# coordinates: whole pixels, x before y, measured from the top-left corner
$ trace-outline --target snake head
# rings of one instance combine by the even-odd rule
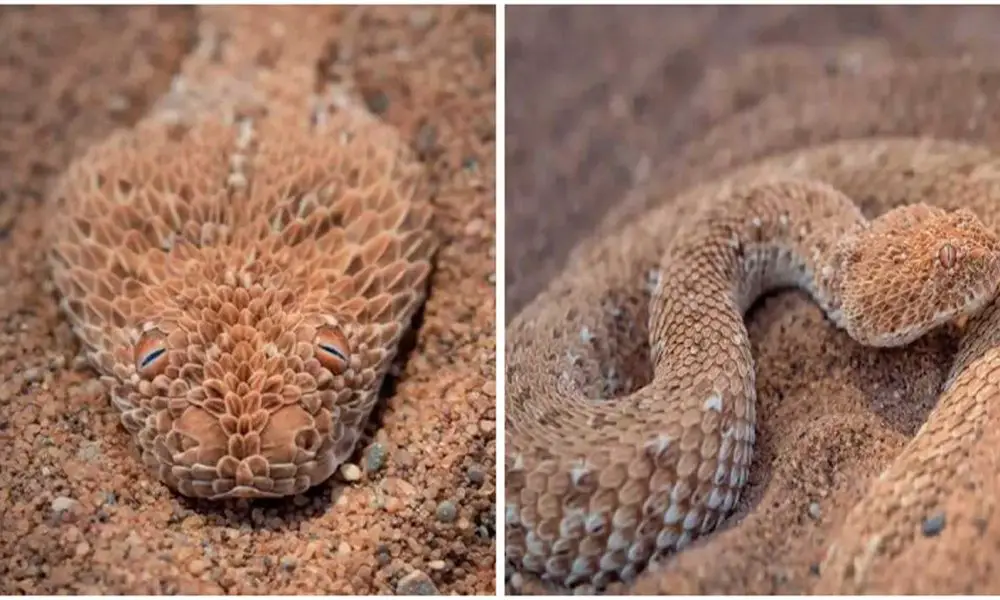
[[[974,315],[993,299],[1000,281],[1000,240],[968,209],[948,211],[923,204],[917,204],[895,209],[872,221],[869,227],[846,236],[839,243],[835,252],[839,259],[842,322],[849,334],[861,343],[874,346],[900,346],[911,342],[934,328],[961,317]]]
[[[245,265],[242,253],[211,249],[194,249],[197,260],[165,264],[165,278],[144,288],[131,307],[135,324],[126,326],[112,371],[118,381],[111,393],[126,428],[136,436],[146,461],[168,485],[189,496],[213,498],[242,497],[278,497],[298,493],[328,478],[353,449],[360,433],[369,396],[376,392],[376,373],[385,360],[380,335],[394,333],[396,325],[368,334],[358,320],[367,318],[368,303],[342,299],[350,285],[297,275],[292,259],[262,258]]]

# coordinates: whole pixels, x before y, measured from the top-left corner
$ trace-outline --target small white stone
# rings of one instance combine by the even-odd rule
[[[345,463],[340,466],[339,471],[341,476],[345,481],[352,482],[357,481],[361,479],[361,470],[359,466],[352,463]]]
[[[80,503],[74,499],[64,496],[59,496],[52,501],[51,506],[52,510],[57,513],[62,513],[70,510],[77,506]]]

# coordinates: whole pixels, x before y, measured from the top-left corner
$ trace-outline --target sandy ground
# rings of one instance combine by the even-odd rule
[[[917,10],[899,7],[704,7],[515,7],[507,9],[506,34],[507,101],[506,106],[506,317],[509,321],[561,266],[572,246],[596,226],[603,215],[632,189],[669,164],[680,148],[725,116],[752,106],[775,87],[765,78],[727,83],[725,75],[750,49],[786,54],[790,72],[811,62],[827,66],[809,76],[835,75],[838,61],[848,70],[859,55],[900,57],[955,56],[966,50],[989,54],[1000,42],[995,24],[999,13],[991,7],[927,7]]]
[[[492,8],[345,9],[333,53],[362,93],[368,106],[410,138],[439,185],[437,222],[445,238],[420,328],[356,458],[363,474],[355,483],[335,479],[287,501],[218,504],[188,501],[147,476],[128,437],[93,374],[77,355],[80,346],[59,314],[40,242],[46,216],[43,199],[55,175],[88,144],[136,120],[166,86],[195,39],[195,12],[182,8],[4,8],[0,13],[0,246],[0,594],[204,593],[304,594],[423,593],[491,594],[495,586],[495,272],[494,249],[495,34]]]
[[[655,201],[657,192],[712,175],[710,153],[682,152],[710,128],[756,106],[768,95],[884,61],[931,56],[997,56],[999,11],[993,8],[812,7],[724,8],[516,8],[507,9],[506,319],[511,319],[558,271],[575,244],[597,230],[609,230]],[[820,310],[803,293],[791,292],[768,296],[753,309],[747,320],[758,373],[757,441],[748,489],[737,511],[723,529],[668,563],[670,590],[679,593],[809,593],[819,579],[823,555],[853,505],[920,427],[934,403],[955,348],[955,338],[942,332],[904,350],[874,351],[856,345],[826,322]],[[991,497],[979,503],[951,503],[941,508],[944,531],[925,534],[887,570],[870,576],[877,590],[913,593],[995,593],[1000,587],[996,570],[985,564],[997,547]],[[965,128],[969,114],[957,114],[925,124],[929,133],[999,142],[994,125]],[[784,68],[755,70],[754,61],[773,66],[779,54]],[[518,581],[522,592],[545,591],[530,581]],[[681,156],[704,158],[676,168]],[[812,133],[804,130],[796,144],[809,144]]]

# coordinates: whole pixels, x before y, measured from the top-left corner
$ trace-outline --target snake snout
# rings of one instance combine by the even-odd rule
[[[247,414],[217,413],[203,406],[189,403],[175,419],[167,410],[157,414],[157,433],[145,452],[145,462],[155,470],[162,481],[186,496],[217,499],[282,497],[303,492],[312,486],[328,479],[353,448],[356,437],[351,433],[352,429],[336,422],[333,415],[319,401],[307,402],[301,400],[267,410],[260,408]]]

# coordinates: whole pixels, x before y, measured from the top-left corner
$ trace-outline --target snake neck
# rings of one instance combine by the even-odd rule
[[[711,312],[742,317],[761,296],[778,289],[797,288],[808,292],[834,323],[842,327],[840,287],[842,276],[837,244],[846,234],[866,226],[866,221],[850,198],[824,183],[793,180],[758,184],[721,191],[722,197],[680,233],[664,257],[659,283],[652,300],[651,337],[665,346],[669,341],[703,336],[698,324]],[[665,371],[670,371],[670,361],[663,363],[654,344],[653,362]],[[708,302],[701,305],[690,302],[695,298]]]
[[[301,8],[284,6],[262,7],[258,10],[247,11],[238,7],[208,6],[199,8],[199,43],[184,62],[169,92],[159,100],[151,114],[156,118],[182,122],[210,115],[231,123],[246,119],[277,118],[308,124],[316,107],[317,69],[326,51],[334,16],[331,9],[322,7]]]

